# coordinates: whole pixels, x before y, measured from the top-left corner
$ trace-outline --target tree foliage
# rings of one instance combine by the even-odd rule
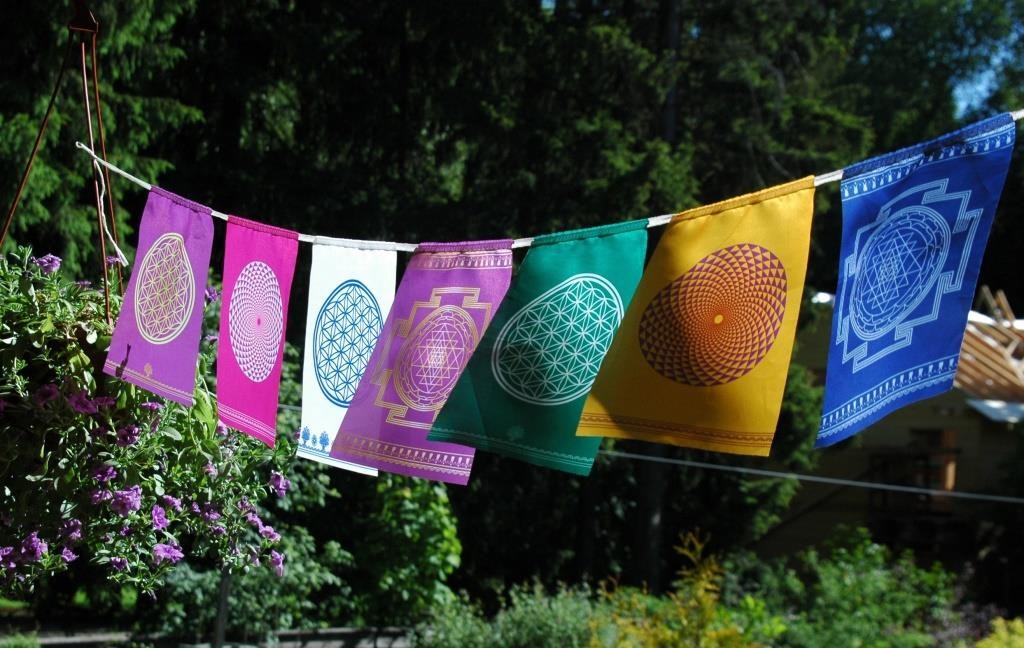
[[[215,3],[103,0],[92,6],[101,22],[100,52],[110,159],[131,172],[224,211],[318,234],[417,241],[526,235],[666,213],[831,169],[941,133],[980,113],[1016,108],[1024,98],[1021,3],[1010,0],[860,0],[837,4],[798,0],[695,2],[684,0],[503,0],[481,3],[256,0]],[[796,490],[794,483],[601,457],[586,480],[480,454],[470,488],[454,489],[388,477],[377,483],[303,462],[294,468],[295,494],[271,508],[282,523],[308,529],[318,550],[337,539],[353,559],[331,567],[342,581],[325,585],[331,618],[381,619],[399,606],[412,619],[445,593],[444,579],[489,595],[491,605],[506,584],[535,577],[544,583],[611,576],[660,589],[680,561],[669,549],[679,530],[697,525],[711,532],[716,548],[741,546],[770,530]],[[7,246],[27,241],[60,254],[73,274],[99,270],[89,165],[70,143],[85,139],[76,76],[71,69]],[[6,16],[20,28],[0,44],[0,203],[9,203],[60,60],[68,7],[23,2]],[[793,366],[770,464],[788,470],[809,470],[820,397],[814,375]],[[981,278],[1021,299],[1012,263],[1023,236],[1011,212],[1024,184],[1015,164]],[[833,188],[818,191],[807,291],[834,290],[841,219]],[[292,342],[301,345],[307,257],[300,255],[288,332]],[[123,232],[136,224],[142,193],[117,178],[112,188],[128,207],[118,211]],[[620,443],[639,452],[740,464],[751,460]],[[298,403],[297,383],[285,381],[283,402]],[[348,585],[358,594],[345,604],[339,597]],[[968,101],[958,100],[965,88],[982,88]]]

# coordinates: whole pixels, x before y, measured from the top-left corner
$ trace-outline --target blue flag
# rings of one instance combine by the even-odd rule
[[[845,170],[842,183],[843,227],[838,285],[834,310],[822,420],[815,447],[827,447],[852,435],[899,408],[952,388],[969,309],[972,303],[982,257],[1015,142],[1015,125],[1009,114],[1001,114],[936,139],[853,165]]]

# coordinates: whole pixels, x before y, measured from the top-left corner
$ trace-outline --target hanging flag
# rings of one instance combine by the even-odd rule
[[[186,406],[193,404],[199,343],[202,325],[203,299],[213,239],[213,227],[210,209],[153,186],[147,199],[140,225],[137,255],[104,367],[104,372],[130,382],[158,395]]]
[[[422,243],[410,260],[380,337],[332,447],[331,456],[341,460],[366,465],[390,472],[464,485],[468,480],[474,454],[473,448],[450,443],[427,441],[427,433],[490,322],[509,285],[512,265],[511,240],[458,243]]]
[[[770,449],[783,395],[805,275],[813,204],[813,176],[680,214],[668,226],[650,262],[585,405],[577,434],[637,439],[729,453],[766,456]]]
[[[846,169],[841,187],[843,222],[839,284],[834,309],[822,420],[816,447],[828,446],[847,438],[898,408],[951,389],[987,237],[1007,173],[1015,138],[1015,124],[1007,113],[983,121],[931,141],[859,163]]]
[[[574,436],[583,405],[642,274],[647,242],[647,219],[638,221],[536,237],[505,300],[428,436],[430,440],[458,442],[539,465],[587,476],[602,439]]]
[[[279,388],[289,295],[298,248],[297,233],[230,215],[225,240],[224,280],[217,365],[217,392],[219,415],[222,423],[250,435],[273,447],[275,443]]]
[[[297,456],[364,474],[377,475],[375,468],[330,457],[330,450],[381,333],[385,317],[391,308],[395,293],[397,254],[394,250],[376,249],[358,249],[321,244],[319,237],[313,246],[303,370],[302,418]],[[362,247],[373,246],[368,242],[361,242]]]

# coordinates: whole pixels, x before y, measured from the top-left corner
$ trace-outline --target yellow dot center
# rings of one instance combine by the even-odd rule
[[[714,324],[721,324],[724,319],[724,315],[718,314],[714,317]]]

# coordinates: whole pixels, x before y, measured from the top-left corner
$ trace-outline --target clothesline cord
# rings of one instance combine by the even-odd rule
[[[799,473],[778,471],[663,457],[613,450],[601,449],[599,453],[610,457],[643,461],[725,472],[733,472],[764,477],[848,487],[897,492],[936,497],[944,497],[1020,505],[1024,504],[1024,498],[960,491],[933,489],[895,484],[836,478]],[[292,411],[302,411],[300,406],[281,404],[280,409]]]
[[[601,450],[600,452],[608,456],[703,469],[738,473],[765,477],[867,489],[898,492],[936,497],[944,497],[1023,505],[1024,498],[970,492],[935,489],[886,483],[844,479],[798,473],[777,471],[664,457],[658,457],[614,450]]]
[[[379,249],[410,252],[415,251],[417,244],[413,243],[375,241],[362,241],[351,239],[339,239],[300,233],[297,238],[303,242],[359,249]],[[95,162],[147,190],[151,190],[153,185],[98,157],[93,150],[81,142],[76,141],[75,146],[89,155]],[[840,181],[843,176],[843,170],[839,169],[827,173],[816,175],[814,179],[814,186],[818,187],[827,184]],[[677,214],[673,213],[648,218],[647,228],[653,228],[668,224]],[[512,249],[530,247],[534,241],[533,237],[514,239],[511,245]],[[1016,122],[1024,118],[1024,108],[1010,113],[1011,118]],[[212,209],[211,216],[226,221],[229,215]]]

